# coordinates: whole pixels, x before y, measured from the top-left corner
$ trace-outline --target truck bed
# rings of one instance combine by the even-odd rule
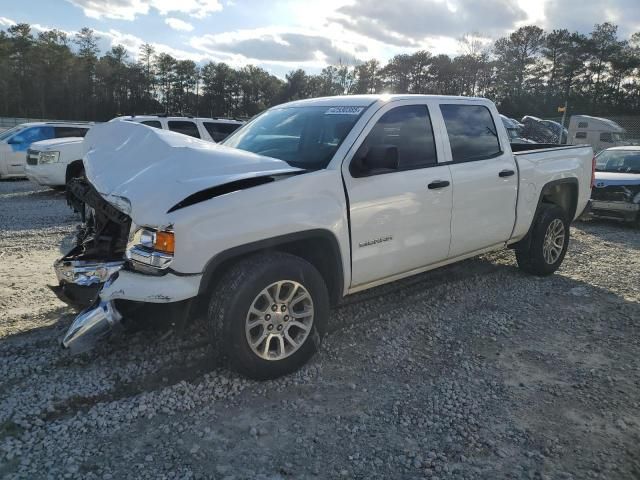
[[[531,153],[537,153],[542,150],[548,151],[557,150],[563,150],[577,148],[581,148],[589,145],[582,144],[582,145],[551,144],[551,143],[539,143],[535,144],[510,144],[512,152],[516,155],[521,155]]]

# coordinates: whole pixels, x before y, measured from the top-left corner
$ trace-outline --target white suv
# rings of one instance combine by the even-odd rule
[[[70,138],[47,140],[32,144],[26,153],[27,161],[25,172],[30,180],[41,185],[56,188],[65,186],[70,179],[82,176],[84,169],[82,161],[83,150],[82,135],[75,135],[76,138]],[[117,117],[111,121],[123,121],[140,123],[148,126],[165,130],[170,130],[193,137],[213,142],[219,142],[242,125],[241,121],[225,119],[182,117],[175,117],[156,115],[141,115]]]
[[[25,168],[27,151],[34,142],[52,139],[65,139],[71,137],[84,137],[92,124],[84,122],[33,122],[21,124],[0,134],[0,178],[12,178],[25,177]]]
[[[215,142],[219,142],[223,140],[241,126],[243,122],[238,120],[218,118],[186,117],[176,117],[160,115],[135,115],[119,117],[113,120],[121,120],[137,122],[149,126],[169,130],[187,135],[193,137]]]

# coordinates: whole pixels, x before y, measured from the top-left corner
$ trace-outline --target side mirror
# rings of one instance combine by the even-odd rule
[[[9,144],[20,144],[24,143],[24,139],[19,135],[15,135],[6,142]]]

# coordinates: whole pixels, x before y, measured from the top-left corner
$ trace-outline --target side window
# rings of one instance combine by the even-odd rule
[[[587,132],[576,132],[575,137],[577,139],[586,139],[587,137]]]
[[[229,123],[225,123],[203,122],[204,127],[215,142],[219,142],[223,140],[241,126],[240,124]]]
[[[26,129],[13,136],[10,142],[11,143],[28,145],[35,142],[46,140],[54,138],[54,131],[53,127],[47,126],[41,126],[39,127],[34,127]]]
[[[89,128],[75,127],[54,127],[55,133],[55,138],[81,137],[85,136]]]
[[[588,128],[588,122],[578,122],[578,124],[577,128],[586,128],[584,129]]]
[[[191,121],[169,121],[168,124],[169,130],[196,138],[200,138],[199,132],[195,123]]]
[[[438,164],[433,130],[427,107],[423,105],[409,105],[397,107],[385,113],[377,122],[367,136],[356,155],[365,155],[377,147],[396,147],[398,155],[398,170],[407,170],[426,167]]]
[[[148,121],[143,121],[139,123],[155,128],[160,129],[162,129],[162,126],[160,121],[156,120],[146,120]]]
[[[489,159],[502,153],[498,139],[497,130],[490,112],[485,106],[475,105],[442,104],[440,107],[444,120],[451,148],[453,162],[462,162]]]
[[[604,132],[600,134],[600,141],[603,142],[608,143],[612,143],[613,141],[612,135],[611,132]]]

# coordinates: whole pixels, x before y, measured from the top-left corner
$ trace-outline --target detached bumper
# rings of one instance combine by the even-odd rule
[[[100,290],[103,284],[124,266],[124,261],[114,262],[103,262],[79,260],[68,260],[64,258],[57,260],[54,264],[54,269],[59,285],[56,287],[52,287],[53,292],[64,302],[76,307],[83,308],[93,304],[97,298]]]
[[[620,201],[610,201],[592,200],[590,212],[593,216],[605,218],[610,218],[631,221],[635,220],[640,211],[640,204]]]
[[[101,338],[108,334],[122,320],[122,314],[116,309],[116,299],[155,304],[175,303],[198,296],[202,274],[184,276],[168,273],[162,276],[154,276],[123,270],[124,262],[113,262],[101,264],[81,261],[58,261],[54,266],[61,286],[52,288],[64,302],[69,303],[69,297],[80,291],[85,294],[84,301],[75,304],[92,305],[78,315],[62,340],[62,345],[75,353],[88,350]]]

